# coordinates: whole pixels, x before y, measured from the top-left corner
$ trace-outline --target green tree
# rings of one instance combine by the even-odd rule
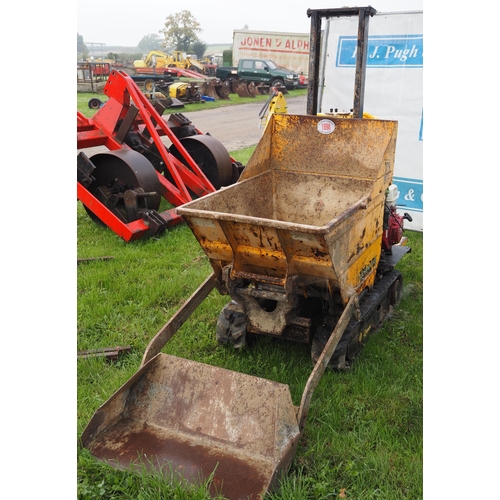
[[[162,46],[162,40],[158,34],[150,34],[145,36],[144,36],[138,44],[138,48],[144,53],[147,53],[152,50],[161,50]]]
[[[189,11],[184,10],[179,13],[173,14],[166,18],[164,29],[159,31],[164,35],[163,47],[175,47],[175,49],[188,52],[190,48],[195,42],[199,42],[198,35],[202,30],[198,22]]]
[[[201,41],[197,41],[192,44],[189,51],[195,54],[200,61],[202,59],[208,45]]]
[[[86,45],[84,42],[83,36],[77,33],[77,48],[78,58],[80,58],[84,60],[87,59],[89,53]]]

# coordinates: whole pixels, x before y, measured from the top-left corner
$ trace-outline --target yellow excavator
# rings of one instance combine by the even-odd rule
[[[143,58],[139,60],[134,60],[133,64],[135,68],[146,68],[154,66],[158,68],[169,67],[167,62],[170,56],[167,54],[158,50],[151,50],[148,54],[143,56]]]
[[[205,71],[205,66],[197,60],[187,55],[186,52],[180,51],[173,51],[171,55],[169,66],[174,66],[183,69],[187,69],[198,72],[203,74]]]
[[[203,74],[205,73],[205,66],[196,60],[187,56],[186,52],[180,51],[173,51],[170,55],[158,50],[153,50],[140,60],[135,60],[133,64],[135,68],[145,68],[154,67],[158,68],[175,67],[182,69],[188,69]]]
[[[270,97],[261,110],[259,114],[259,128],[263,127],[264,131],[271,118],[274,113],[281,113],[279,114],[287,113],[287,104],[282,92],[281,92],[275,88],[271,88]]]

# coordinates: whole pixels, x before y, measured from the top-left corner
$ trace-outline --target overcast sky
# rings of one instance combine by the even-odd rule
[[[200,25],[203,31],[199,35],[200,39],[207,44],[232,44],[233,30],[247,27],[253,31],[271,31],[297,33],[309,33],[311,20],[307,16],[307,9],[334,8],[349,6],[371,6],[379,12],[389,12],[409,10],[423,10],[423,0],[374,0],[370,2],[350,2],[346,0],[287,0],[278,3],[272,2],[266,3],[244,0],[233,0],[229,2],[220,2],[212,0],[191,0],[187,2],[177,2],[170,0],[147,0],[140,2],[133,0],[77,0],[77,33],[82,36],[86,44],[92,43],[135,47],[145,35],[156,34],[163,29],[166,17],[184,10],[189,10]]]

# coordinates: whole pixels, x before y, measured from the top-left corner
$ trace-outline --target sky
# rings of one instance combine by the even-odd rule
[[[228,3],[203,0],[190,0],[187,4],[163,0],[148,0],[142,4],[134,0],[78,0],[77,5],[77,30],[90,50],[90,43],[132,47],[136,46],[145,35],[156,34],[163,28],[166,18],[183,10],[189,10],[200,25],[203,31],[198,36],[205,44],[232,44],[233,30],[246,27],[253,31],[270,31],[294,33],[310,33],[310,19],[307,15],[307,9],[337,8],[359,6],[371,6],[379,12],[390,12],[410,10],[423,10],[423,0],[377,0],[357,4],[348,0],[289,0],[275,4],[269,4],[235,0]],[[93,45],[96,49],[102,45]]]

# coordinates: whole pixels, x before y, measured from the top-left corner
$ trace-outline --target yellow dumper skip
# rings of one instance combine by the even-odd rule
[[[222,281],[222,270],[230,264],[232,277],[254,275],[285,286],[290,277],[309,280],[313,277],[327,279],[329,286],[339,288],[345,304],[353,292],[360,293],[364,288],[373,284],[381,251],[385,194],[393,177],[397,121],[346,119],[326,119],[318,117],[283,114],[274,116],[240,178],[235,185],[186,204],[177,209],[191,228],[207,255],[218,279]]]

